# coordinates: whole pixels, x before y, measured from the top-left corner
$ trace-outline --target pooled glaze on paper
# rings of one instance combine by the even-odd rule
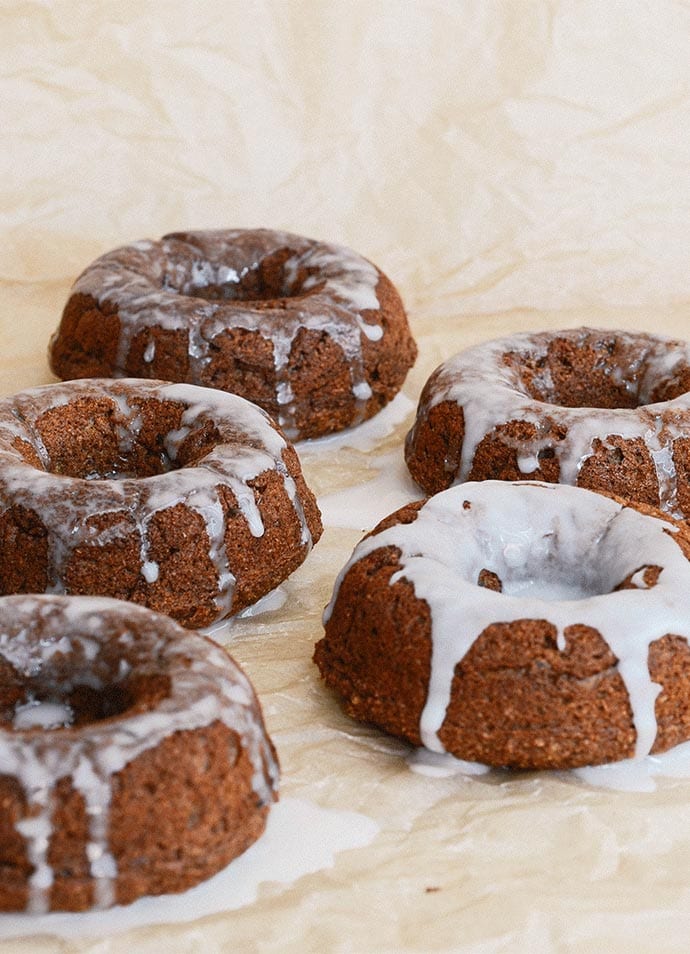
[[[324,618],[328,621],[344,575],[353,564],[378,548],[393,546],[400,552],[400,570],[391,576],[391,585],[403,578],[411,583],[417,598],[425,600],[430,607],[432,649],[430,681],[419,727],[424,746],[435,752],[445,751],[438,735],[445,719],[455,669],[478,637],[491,623],[547,619],[556,627],[559,650],[566,649],[565,629],[578,623],[598,630],[618,660],[617,667],[628,692],[636,732],[635,759],[648,756],[656,735],[655,702],[661,687],[651,680],[648,667],[649,645],[667,634],[690,638],[687,598],[690,588],[690,565],[673,538],[673,526],[590,491],[554,484],[487,481],[454,487],[429,499],[412,523],[396,525],[362,540],[341,572]],[[566,601],[496,592],[477,585],[478,573],[487,568],[520,590],[531,577],[538,576],[560,596],[566,580],[574,597]],[[663,567],[658,581],[653,587],[613,591],[627,576],[636,573],[643,564]]]
[[[379,471],[377,476],[369,480],[330,494],[320,496],[318,500],[324,526],[359,529],[363,532],[374,526],[388,514],[414,500],[420,499],[421,493],[412,480],[398,450],[375,457],[370,457],[367,462]]]
[[[415,407],[414,403],[402,390],[374,416],[355,426],[317,438],[306,439],[295,443],[301,460],[312,458],[316,461],[327,455],[344,448],[350,448],[364,453],[378,449],[380,444],[395,431],[398,426],[407,419]]]
[[[262,884],[291,885],[303,876],[333,867],[338,852],[367,847],[380,831],[377,823],[365,815],[351,811],[326,809],[302,798],[282,798],[271,809],[264,834],[242,855],[213,877],[181,894],[141,898],[127,906],[117,906],[105,911],[70,914],[56,912],[38,916],[15,914],[0,914],[0,939],[45,934],[67,938],[119,933],[150,925],[186,923],[215,914],[232,911],[253,903]]]

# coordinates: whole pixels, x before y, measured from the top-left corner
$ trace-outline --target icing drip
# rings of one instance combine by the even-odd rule
[[[612,333],[629,355],[643,349],[624,369],[614,365],[608,372],[640,405],[634,408],[563,407],[532,398],[526,391],[518,365],[503,360],[509,354],[529,354],[532,358],[546,354],[547,340],[557,336],[576,341],[591,333],[588,329],[547,334],[520,334],[484,343],[461,352],[442,364],[435,373],[434,387],[420,404],[417,421],[423,420],[428,410],[444,401],[452,401],[464,410],[464,434],[460,464],[453,482],[459,483],[469,479],[476,451],[482,439],[510,420],[533,424],[537,433],[532,440],[513,439],[502,430],[501,442],[516,448],[519,471],[528,476],[539,468],[539,453],[546,450],[558,459],[560,483],[576,484],[582,464],[593,454],[595,440],[612,449],[611,438],[615,436],[628,440],[640,439],[646,445],[653,463],[659,490],[659,507],[672,515],[683,516],[678,499],[678,479],[673,453],[676,439],[690,435],[690,393],[681,394],[669,401],[647,403],[659,382],[671,380],[678,367],[690,365],[690,345],[669,339],[621,332]],[[546,365],[535,374],[531,385],[545,394],[554,391],[550,370]],[[555,424],[566,431],[565,438],[557,439],[554,435]],[[407,440],[413,443],[413,430]]]
[[[333,868],[338,852],[369,845],[380,831],[379,826],[373,819],[358,813],[323,808],[312,802],[301,799],[283,797],[271,809],[264,834],[248,850],[211,878],[185,892],[183,899],[177,894],[145,897],[125,906],[118,906],[106,911],[84,912],[77,917],[59,913],[48,914],[41,917],[4,913],[0,919],[0,939],[22,936],[48,935],[72,939],[106,937],[110,945],[115,935],[156,924],[165,925],[168,932],[171,924],[192,922],[215,915],[222,915],[255,903],[262,884],[269,883],[274,887],[292,885],[305,875]],[[187,947],[184,941],[177,941],[177,948]],[[209,949],[210,942],[206,939],[203,949]]]
[[[54,874],[47,857],[52,831],[53,792],[59,780],[67,776],[84,800],[89,827],[86,851],[95,885],[94,907],[107,907],[113,903],[117,863],[109,849],[109,814],[113,776],[138,756],[178,731],[199,729],[220,721],[237,733],[253,767],[253,785],[259,804],[270,804],[278,781],[278,768],[260,721],[256,701],[248,680],[226,653],[197,634],[185,631],[170,620],[136,606],[102,598],[78,597],[15,596],[2,598],[2,627],[0,631],[0,654],[25,680],[47,679],[55,696],[85,684],[99,689],[125,677],[130,670],[155,664],[156,672],[170,677],[169,693],[151,709],[133,714],[126,711],[104,721],[39,731],[35,724],[17,724],[16,714],[12,729],[0,728],[0,763],[3,773],[16,777],[27,800],[27,814],[15,826],[25,840],[28,858],[33,867],[27,911],[37,914],[47,910]],[[122,655],[114,672],[113,650]],[[50,665],[58,652],[60,660],[58,668]]]
[[[216,339],[229,329],[238,328],[255,331],[272,344],[279,422],[290,439],[296,438],[295,405],[289,361],[295,338],[302,328],[327,335],[342,351],[350,369],[356,413],[353,425],[362,422],[371,393],[366,377],[361,339],[377,342],[383,338],[384,326],[371,320],[380,307],[376,291],[381,273],[369,262],[346,247],[328,243],[320,243],[285,232],[232,230],[199,232],[168,236],[159,242],[141,242],[104,254],[77,279],[72,293],[93,296],[102,307],[106,302],[117,307],[120,330],[113,376],[127,376],[128,359],[135,337],[153,327],[168,331],[181,331],[186,335],[189,364],[187,380],[204,383],[204,372],[217,346]],[[286,251],[290,253],[282,264],[282,285],[275,297],[275,307],[261,301],[261,308],[242,298],[238,285],[248,273],[259,269],[264,258]],[[142,356],[149,365],[155,357],[155,344],[150,338]],[[217,300],[207,300],[200,294],[210,286],[221,289]]]
[[[431,613],[432,662],[428,693],[420,724],[423,745],[436,752],[445,751],[438,737],[448,707],[454,670],[483,631],[494,622],[510,623],[520,620],[548,620],[556,627],[558,649],[566,650],[569,626],[581,624],[598,630],[618,660],[617,667],[628,692],[636,735],[635,758],[649,754],[656,735],[655,701],[661,688],[651,680],[648,667],[649,645],[667,634],[690,637],[686,595],[690,592],[690,565],[673,538],[674,527],[601,495],[577,488],[550,484],[485,481],[452,488],[427,500],[412,523],[395,525],[362,540],[339,576],[323,621],[328,621],[343,578],[353,564],[378,548],[393,546],[399,550],[401,569],[392,576],[391,585],[403,578],[412,584],[416,596],[428,603]],[[613,591],[630,574],[639,587],[640,564],[663,567],[656,585]],[[482,569],[493,571],[503,582],[503,593],[476,585]]]
[[[49,567],[49,593],[64,593],[63,569],[78,546],[102,546],[136,532],[139,540],[140,572],[147,586],[157,583],[160,567],[149,555],[149,530],[153,517],[181,503],[202,518],[209,543],[208,555],[218,577],[217,609],[219,617],[230,614],[235,580],[225,547],[226,524],[220,487],[228,488],[236,498],[238,508],[252,535],[259,538],[265,533],[260,510],[250,482],[266,471],[277,471],[299,522],[302,545],[310,547],[312,539],[297,488],[282,459],[287,443],[263,411],[238,396],[190,385],[128,380],[113,382],[93,380],[30,389],[0,402],[0,450],[4,458],[0,476],[0,512],[15,504],[40,515],[47,532]],[[210,420],[220,434],[218,442],[194,465],[140,478],[128,474],[92,475],[90,480],[50,472],[52,465],[34,422],[49,410],[83,397],[105,396],[113,402],[119,446],[124,454],[132,448],[142,426],[140,410],[129,402],[152,400],[178,403],[184,407],[179,428],[165,435],[164,444],[169,466],[174,465],[183,442]],[[17,448],[17,441],[37,449],[44,472],[25,462]],[[110,515],[114,522],[105,530],[97,531],[92,521],[95,515]]]

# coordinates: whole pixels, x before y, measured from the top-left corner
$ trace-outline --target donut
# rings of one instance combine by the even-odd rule
[[[280,231],[260,229],[183,232],[169,234],[158,241],[140,241],[105,254],[88,266],[73,286],[58,329],[51,341],[49,359],[53,370],[59,378],[122,377],[158,378],[212,387],[236,393],[263,407],[293,440],[316,437],[354,425],[376,414],[399,390],[417,354],[400,297],[389,279],[375,266],[351,250]]]
[[[571,484],[635,499],[679,517],[690,516],[690,344],[665,337],[640,333],[584,329],[521,334],[483,343],[456,355],[436,368],[423,389],[415,422],[406,439],[405,456],[411,475],[427,493],[435,493],[464,480],[502,479],[506,480],[533,479]]]
[[[145,608],[105,598],[41,595],[0,597],[0,911],[79,911],[129,903],[142,896],[183,891],[220,870],[261,836],[271,804],[277,798],[278,766],[253,689],[243,672],[220,646]]]
[[[238,396],[191,385],[152,381],[95,379],[48,385],[23,391],[0,401],[0,593],[43,592],[109,596],[140,603],[173,617],[186,627],[206,626],[241,610],[278,585],[302,562],[321,532],[320,516],[313,495],[304,482],[296,453],[264,412]]]
[[[339,696],[347,713],[414,744],[468,761],[520,769],[563,769],[618,761],[663,751],[690,738],[690,617],[687,609],[690,590],[690,529],[657,510],[579,488],[546,482],[469,482],[397,511],[360,542],[340,575],[325,614],[325,635],[316,645],[315,659],[326,685]]]

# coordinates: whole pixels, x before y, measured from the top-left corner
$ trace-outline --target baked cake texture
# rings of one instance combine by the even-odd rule
[[[283,232],[262,229],[183,232],[167,235],[159,241],[140,241],[105,254],[92,263],[76,280],[50,348],[50,365],[60,378],[135,376],[189,382],[239,394],[263,407],[280,425],[291,440],[316,437],[354,425],[374,415],[398,392],[417,354],[402,303],[391,281],[375,266],[349,249]]]
[[[43,592],[102,595],[139,602],[173,617],[187,627],[199,627],[236,613],[275,587],[301,564],[322,530],[316,501],[304,481],[296,452],[264,412],[238,396],[190,385],[150,381],[97,379],[49,385],[24,391],[0,401],[0,593]]]
[[[277,798],[278,767],[273,747],[265,732],[260,708],[248,679],[222,648],[151,610],[111,599],[38,595],[0,597],[0,911],[80,911],[131,902],[141,896],[183,891],[221,870],[262,834],[271,803]]]
[[[544,483],[470,482],[398,510],[361,541],[338,578],[325,618],[325,636],[316,646],[315,660],[327,685],[338,694],[348,714],[420,746],[486,765],[526,769],[567,768],[612,762],[662,751],[690,739],[690,614],[690,529],[658,511],[574,487]]]
[[[665,337],[631,332],[584,329],[520,334],[484,343],[459,353],[436,369],[423,389],[414,426],[407,437],[405,455],[411,475],[427,493],[435,493],[461,481],[492,479],[515,480],[527,478],[572,484],[641,501],[677,516],[690,516],[690,344]]]

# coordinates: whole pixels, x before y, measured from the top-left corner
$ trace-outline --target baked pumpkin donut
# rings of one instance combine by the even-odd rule
[[[0,598],[0,911],[78,911],[128,903],[142,896],[182,891],[211,876],[251,845],[263,831],[270,806],[277,796],[278,766],[253,689],[244,674],[221,647],[142,607],[109,599],[39,595]]]
[[[425,491],[432,494],[464,480],[505,479],[535,479],[572,484],[641,501],[677,516],[690,516],[690,344],[657,335],[583,328],[572,330],[521,334],[483,343],[460,353],[443,363],[430,377],[422,393],[414,426],[407,437],[405,454],[410,473]]]
[[[0,401],[0,593],[55,592],[104,595],[141,603],[169,615],[188,627],[204,626],[235,613],[272,589],[300,565],[322,530],[316,501],[305,483],[295,451],[263,411],[238,396],[190,385],[125,379],[76,381],[26,390]]]
[[[374,415],[398,392],[417,354],[402,303],[391,281],[375,266],[349,249],[283,232],[262,229],[172,233],[159,241],[139,241],[101,256],[77,278],[50,347],[50,365],[60,378],[128,376],[189,382],[237,393],[263,407],[281,426],[291,440],[315,437],[354,425]]]
[[[325,615],[325,636],[316,646],[315,660],[327,685],[339,695],[348,714],[431,750],[494,766],[530,769],[566,768],[611,762],[663,751],[690,738],[690,615],[690,530],[652,509],[565,485],[489,481],[464,484],[397,511],[360,542],[340,576]]]

